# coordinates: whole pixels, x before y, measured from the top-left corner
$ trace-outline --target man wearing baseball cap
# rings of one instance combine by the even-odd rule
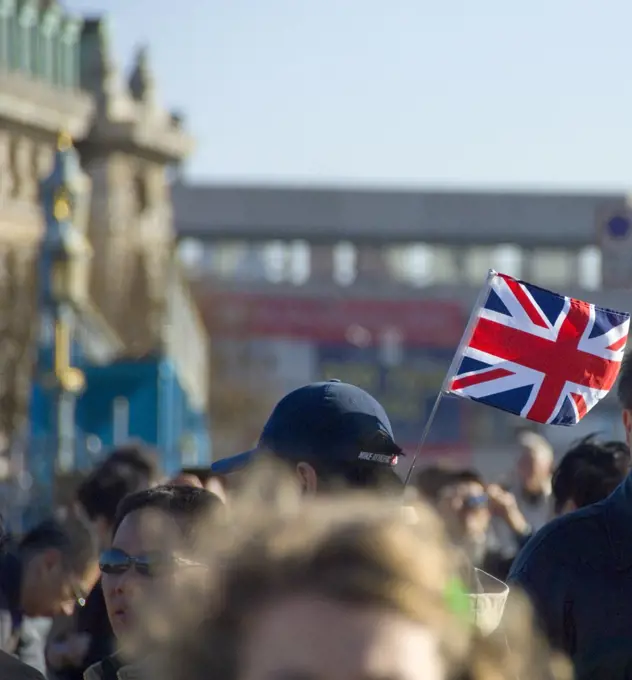
[[[335,380],[306,385],[288,394],[277,404],[264,427],[256,449],[214,463],[211,469],[214,474],[228,475],[243,468],[259,454],[270,454],[292,465],[305,492],[314,493],[341,484],[354,488],[402,487],[402,482],[396,472],[397,461],[403,452],[395,442],[390,422],[382,406],[370,395],[359,387]]]

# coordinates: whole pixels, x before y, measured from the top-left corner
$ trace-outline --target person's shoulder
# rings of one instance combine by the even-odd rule
[[[3,680],[44,680],[44,676],[40,672],[17,659],[6,652],[0,651],[0,677]]]
[[[545,561],[550,564],[573,566],[578,563],[585,561],[587,547],[594,553],[598,553],[597,547],[606,539],[606,534],[603,530],[604,506],[602,502],[553,519],[532,536],[516,557],[509,574],[509,580],[517,580],[519,575]]]

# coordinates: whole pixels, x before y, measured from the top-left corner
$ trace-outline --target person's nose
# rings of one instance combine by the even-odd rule
[[[131,567],[122,574],[118,575],[114,584],[114,592],[119,595],[133,595],[138,589],[138,583],[139,577],[134,567]]]

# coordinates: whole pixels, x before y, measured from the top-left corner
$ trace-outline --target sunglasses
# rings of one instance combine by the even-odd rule
[[[480,494],[466,497],[463,502],[463,507],[467,509],[474,509],[483,508],[488,505],[489,498],[487,494]]]
[[[177,556],[168,556],[158,553],[151,553],[134,557],[119,549],[113,548],[103,552],[100,557],[99,562],[100,571],[104,574],[113,575],[121,575],[133,568],[141,576],[152,578],[162,575],[176,567],[196,566],[200,568],[203,564]]]
[[[147,554],[134,557],[119,549],[109,549],[102,553],[99,560],[99,566],[100,570],[103,574],[114,575],[121,575],[133,568],[139,575],[147,577],[155,577],[163,573],[173,566],[173,560],[168,558],[161,554]]]

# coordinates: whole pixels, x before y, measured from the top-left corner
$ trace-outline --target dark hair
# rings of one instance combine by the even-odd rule
[[[215,495],[202,488],[196,487],[172,485],[163,485],[136,492],[125,497],[119,505],[113,525],[113,533],[115,533],[125,517],[133,512],[149,508],[161,511],[177,519],[185,536],[194,531],[201,520],[208,516],[221,503]]]
[[[28,558],[33,555],[52,548],[60,551],[63,560],[68,570],[73,574],[79,576],[83,574],[91,560],[96,556],[96,547],[91,533],[88,528],[77,520],[68,520],[63,523],[50,519],[42,522],[29,531],[21,540],[18,547],[21,554]]]
[[[180,470],[180,475],[190,475],[196,477],[205,486],[213,477],[217,477],[217,475],[213,474],[210,467],[200,466],[193,466],[189,467],[185,467]]]
[[[591,434],[578,442],[564,455],[554,472],[552,480],[552,491],[554,499],[555,511],[559,513],[567,501],[571,500],[578,508],[598,502],[608,496],[626,476],[630,468],[631,461],[629,448],[625,443],[618,441],[599,442],[595,434]]]
[[[622,361],[619,374],[617,392],[620,403],[623,409],[632,409],[632,353],[626,352]]]
[[[142,442],[129,442],[126,444],[111,450],[106,459],[102,462],[102,466],[111,465],[123,464],[129,466],[140,474],[145,475],[152,484],[159,477],[159,456],[156,450]]]
[[[118,505],[128,494],[138,491],[148,483],[146,473],[125,463],[114,463],[107,461],[96,469],[82,482],[77,491],[77,499],[83,508],[89,519],[93,521],[100,517],[104,518],[110,526],[114,521]]]
[[[306,460],[314,469],[318,477],[320,490],[327,492],[337,492],[344,489],[357,490],[378,491],[388,493],[402,493],[404,489],[403,481],[398,475],[394,468],[390,466],[361,461],[355,462],[339,462],[325,461],[321,458],[313,457]]]
[[[431,503],[437,502],[441,491],[447,484],[451,482],[455,470],[439,465],[433,465],[419,471],[414,478],[414,484],[417,490],[423,499]]]
[[[480,473],[473,469],[464,468],[455,470],[450,473],[449,474],[446,480],[446,484],[475,483],[479,484],[484,487],[486,486],[483,478]]]

